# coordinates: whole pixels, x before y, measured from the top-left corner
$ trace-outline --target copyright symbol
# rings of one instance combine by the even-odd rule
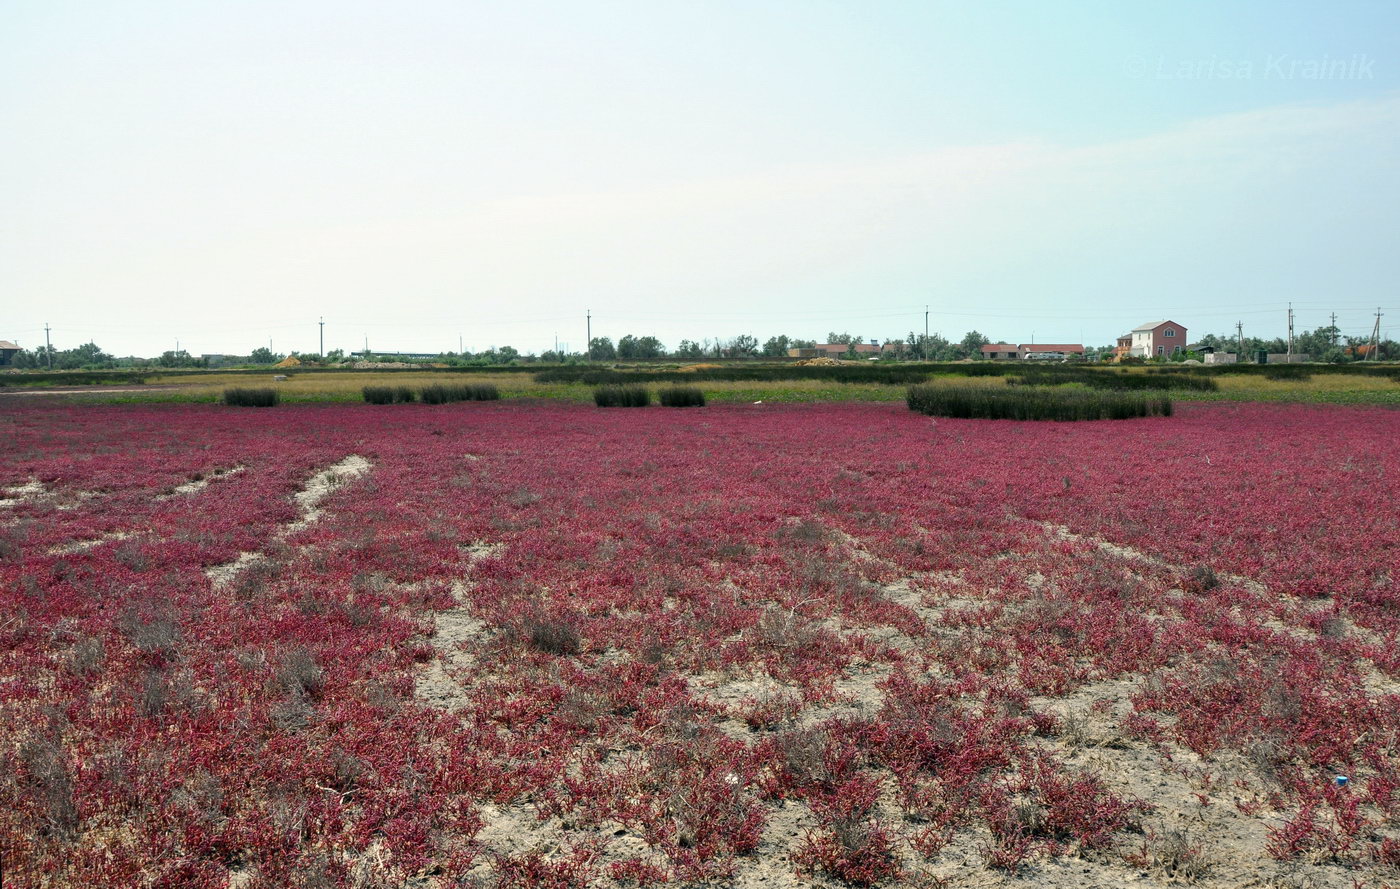
[[[1148,68],[1148,63],[1145,57],[1138,55],[1129,56],[1125,63],[1125,69],[1126,73],[1130,78],[1139,79],[1146,75]]]

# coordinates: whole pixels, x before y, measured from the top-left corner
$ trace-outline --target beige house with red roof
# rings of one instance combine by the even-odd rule
[[[13,362],[14,356],[21,350],[19,346],[9,341],[0,340],[0,366],[10,366]]]
[[[1019,351],[1016,345],[1005,343],[990,343],[982,346],[980,350],[981,356],[985,359],[1015,359],[1020,357]]]

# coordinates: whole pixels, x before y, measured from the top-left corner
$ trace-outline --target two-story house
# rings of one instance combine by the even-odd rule
[[[1186,351],[1187,341],[1187,329],[1170,320],[1155,322],[1149,322],[1135,328],[1130,332],[1131,342],[1129,353],[1133,356],[1145,358],[1167,356]]]

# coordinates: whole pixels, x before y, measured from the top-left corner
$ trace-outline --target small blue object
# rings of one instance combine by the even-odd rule
[[[1349,782],[1349,777],[1345,775],[1337,775],[1335,778],[1335,782],[1337,786],[1341,787],[1346,786]]]

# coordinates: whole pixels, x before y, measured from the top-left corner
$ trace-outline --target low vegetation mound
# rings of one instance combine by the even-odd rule
[[[367,402],[373,404],[383,404],[406,403],[415,401],[416,397],[414,390],[406,386],[367,386],[362,389],[363,398]]]
[[[223,404],[231,406],[256,407],[269,407],[276,406],[280,400],[279,392],[272,388],[248,388],[236,387],[223,390],[222,399]]]
[[[1009,383],[1039,386],[1077,383],[1087,388],[1112,391],[1180,390],[1185,391],[1218,391],[1220,387],[1217,381],[1209,377],[1188,375],[1182,373],[1149,375],[1129,372],[1070,367],[1053,368],[1025,368],[1018,371],[1016,375],[1008,378]]]
[[[929,415],[959,418],[1070,421],[1109,419],[1126,419],[1151,416],[1170,416],[1173,403],[1165,396],[1126,392],[1096,391],[1061,387],[1027,386],[1000,388],[957,386],[917,385],[909,387],[907,399],[908,408]]]
[[[650,392],[645,386],[633,385],[610,384],[596,387],[594,391],[594,400],[596,405],[600,407],[644,407],[650,404],[651,396]]]
[[[707,400],[702,390],[697,387],[687,386],[671,386],[658,390],[658,400],[663,406],[678,407],[705,406]]]
[[[698,381],[763,382],[782,380],[817,380],[847,383],[900,385],[924,382],[935,372],[945,372],[946,368],[940,365],[862,364],[835,362],[830,365],[768,364],[740,364],[725,366],[701,367],[691,370],[641,368],[607,368],[587,366],[558,367],[536,372],[533,379],[540,383],[582,383],[588,385],[662,383],[693,384]]]
[[[482,401],[497,400],[501,397],[496,385],[484,383],[475,383],[471,384],[434,384],[423,387],[418,394],[424,404],[441,404],[462,401]]]

